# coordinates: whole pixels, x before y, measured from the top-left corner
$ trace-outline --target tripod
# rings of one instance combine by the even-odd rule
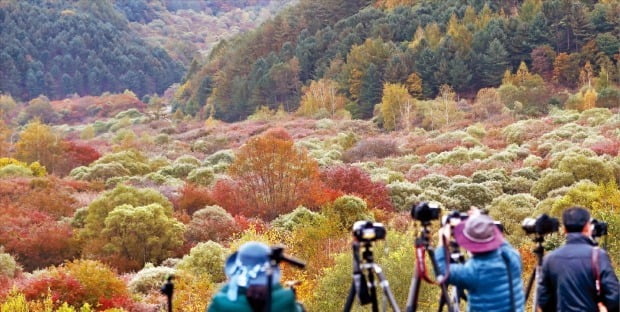
[[[344,312],[352,311],[351,310],[356,294],[359,299],[361,305],[372,304],[372,312],[379,312],[374,274],[377,276],[381,287],[394,312],[401,312],[390,289],[389,284],[380,266],[375,263],[371,247],[371,241],[362,241],[363,250],[362,255],[363,262],[361,262],[359,256],[360,246],[360,242],[356,241],[352,244],[353,254],[353,279],[349,293],[344,308]],[[384,304],[384,311],[386,311],[385,302]],[[367,277],[368,282],[365,281]]]
[[[459,312],[460,310],[459,306],[461,300],[467,300],[467,296],[464,289],[456,286],[451,286],[449,293],[450,301],[453,306],[452,312]],[[450,257],[450,263],[459,263],[461,264],[465,262],[465,257],[460,251],[460,247],[454,238],[452,237],[449,243],[450,248],[451,252]],[[439,307],[439,311],[442,311],[445,304],[446,304],[445,298],[443,295],[440,299]]]
[[[452,303],[448,295],[447,286],[445,281],[447,281],[448,273],[437,281],[436,282],[431,280],[426,270],[425,257],[425,252],[428,252],[435,274],[438,272],[438,267],[434,257],[434,249],[430,245],[430,232],[428,228],[430,221],[424,222],[423,220],[422,225],[422,229],[419,236],[415,239],[415,245],[416,255],[414,273],[409,291],[406,310],[408,312],[413,312],[417,311],[417,305],[419,297],[419,292],[422,279],[428,283],[433,284],[439,284],[441,287],[441,298],[440,302],[444,302],[448,307],[448,311],[452,312],[454,311]],[[440,305],[439,309],[441,312],[442,306]],[[445,269],[449,270],[449,266]]]
[[[537,244],[533,251],[537,257],[537,264],[535,268],[532,272],[529,279],[525,295],[526,295],[525,300],[527,302],[535,280],[538,282],[541,276],[542,270],[542,264],[544,253],[544,246],[543,248],[544,237],[543,235],[537,234],[534,239]],[[537,292],[535,286],[534,293],[532,311],[536,312],[536,303],[538,299]]]

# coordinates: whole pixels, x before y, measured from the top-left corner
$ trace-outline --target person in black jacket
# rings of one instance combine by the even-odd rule
[[[544,258],[542,268],[542,275],[538,282],[538,298],[537,305],[543,312],[552,311],[565,312],[606,311],[615,312],[620,310],[619,283],[606,252],[602,249],[594,248],[596,244],[591,237],[591,219],[588,210],[580,207],[572,207],[565,210],[562,217],[564,229],[567,235],[567,241],[565,245],[550,253]],[[596,282],[598,274],[600,281],[600,297],[597,293]],[[598,256],[598,273],[593,260]],[[596,257],[593,253],[599,253]]]

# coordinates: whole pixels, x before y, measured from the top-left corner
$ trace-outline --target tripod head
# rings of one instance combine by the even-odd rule
[[[294,257],[284,254],[284,246],[280,245],[276,245],[271,247],[271,252],[269,256],[270,262],[271,260],[272,265],[277,265],[281,262],[285,262],[301,269],[304,269],[306,265],[303,261]]]

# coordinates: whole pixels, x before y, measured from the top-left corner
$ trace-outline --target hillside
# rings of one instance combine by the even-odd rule
[[[371,121],[300,118],[281,112],[260,111],[244,122],[226,124],[212,120],[203,122],[167,118],[131,109],[113,115],[102,115],[88,123],[48,126],[34,120],[21,129],[3,126],[0,155],[13,158],[0,158],[0,223],[11,226],[0,227],[0,261],[5,261],[0,275],[2,307],[25,305],[34,307],[49,288],[55,307],[65,302],[77,308],[85,303],[128,310],[152,308],[163,303],[158,288],[165,274],[177,272],[177,307],[184,311],[202,311],[223,278],[221,269],[225,256],[247,239],[286,244],[289,252],[309,261],[306,273],[285,268],[284,279],[302,280],[297,295],[310,310],[341,311],[350,279],[349,230],[355,220],[371,218],[385,223],[389,231],[386,245],[379,243],[375,260],[383,266],[399,302],[404,304],[412,269],[414,225],[408,212],[412,204],[424,200],[439,200],[446,210],[465,210],[471,205],[482,207],[506,226],[508,240],[521,251],[526,275],[533,267],[532,242],[521,233],[520,220],[545,212],[555,216],[574,203],[591,208],[595,217],[610,223],[609,253],[618,269],[620,189],[620,113],[598,107],[583,111],[554,109],[545,117],[517,120],[508,112],[482,122],[427,130],[415,128],[387,133]],[[55,110],[106,102],[131,103],[131,93],[99,99],[85,98],[50,103]],[[424,309],[434,309],[438,292],[433,288],[422,291]],[[129,236],[116,236],[130,229],[141,238],[139,244]],[[551,249],[563,241],[555,234],[547,238]],[[35,275],[25,273],[38,268],[46,268]],[[19,293],[5,293],[14,284]],[[271,182],[267,184],[251,184],[258,179]],[[7,138],[20,137],[13,145]],[[114,271],[128,272],[121,277]]]
[[[400,84],[408,88],[411,95],[420,99],[432,99],[438,94],[442,85],[448,84],[462,97],[471,99],[480,89],[500,86],[506,70],[515,72],[523,61],[534,73],[543,77],[546,88],[574,90],[582,86],[580,72],[588,62],[592,75],[597,76],[604,70],[609,80],[617,84],[620,80],[618,63],[620,42],[620,4],[616,1],[595,2],[568,0],[541,1],[537,0],[488,2],[480,1],[347,1],[345,6],[339,1],[302,1],[294,7],[283,12],[250,35],[240,37],[222,48],[199,70],[190,72],[190,78],[177,92],[177,107],[192,116],[201,110],[201,116],[213,114],[216,118],[229,121],[242,120],[262,105],[276,110],[280,105],[289,112],[300,108],[300,100],[312,82],[333,81],[337,92],[345,97],[345,109],[355,118],[376,118],[375,105],[380,103],[385,83]],[[535,115],[547,111],[549,104],[560,105],[567,99],[547,97],[539,100],[528,114]]]
[[[223,39],[227,39],[256,28],[262,23],[290,4],[295,2],[290,0],[234,1],[154,1],[135,0],[131,1],[115,1],[115,7],[125,14],[129,22],[130,28],[134,30],[147,42],[154,46],[163,47],[172,58],[183,63],[186,68],[190,66],[192,59],[199,55],[205,58],[214,46]]]
[[[283,265],[282,281],[298,280],[297,297],[311,311],[341,311],[351,282],[351,225],[360,219],[384,223],[388,237],[374,246],[375,260],[383,268],[399,305],[404,306],[416,257],[413,242],[421,227],[410,217],[411,206],[422,201],[439,201],[445,214],[478,206],[504,225],[506,238],[520,253],[525,281],[536,264],[533,238],[523,234],[521,220],[545,213],[558,218],[565,207],[586,206],[595,218],[609,223],[609,235],[602,240],[617,273],[620,269],[620,1],[532,0],[519,1],[341,0],[126,0],[104,1],[0,0],[0,173],[0,311],[67,312],[159,311],[166,307],[160,288],[167,275],[175,274],[175,311],[202,312],[226,278],[222,268],[226,258],[248,240],[286,245],[286,252],[308,261],[305,272]],[[420,311],[437,311],[440,288],[430,285],[421,289]],[[561,232],[544,236],[546,253],[565,242]],[[434,236],[438,221],[430,227]]]
[[[142,97],[147,94],[161,94],[172,84],[180,81],[193,57],[208,53],[213,45],[224,39],[252,29],[290,2],[282,0],[262,1],[205,1],[202,5],[193,7],[182,1],[146,1],[142,0],[122,1],[16,1],[2,0],[0,4],[0,40],[4,43],[0,48],[0,92],[10,94],[19,99],[29,100],[43,94],[52,99],[62,99],[72,94],[85,95],[98,95],[104,92],[121,92],[127,88]]]

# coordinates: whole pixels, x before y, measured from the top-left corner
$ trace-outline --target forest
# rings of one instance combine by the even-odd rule
[[[594,217],[610,224],[605,246],[617,273],[620,265],[620,1],[550,0],[500,1],[361,0],[349,1],[192,1],[194,8],[182,1],[0,1],[1,39],[9,44],[0,46],[0,307],[0,311],[69,312],[74,311],[163,311],[166,299],[158,292],[167,276],[175,274],[175,311],[203,311],[225,280],[224,259],[248,240],[284,245],[286,252],[308,262],[305,271],[283,265],[283,281],[296,280],[297,299],[310,311],[342,311],[351,280],[351,225],[360,219],[385,223],[388,237],[374,245],[375,259],[383,268],[400,306],[405,303],[415,260],[414,239],[419,229],[410,214],[411,206],[424,200],[441,202],[443,214],[480,207],[505,226],[506,237],[522,256],[524,281],[535,266],[534,241],[521,230],[521,220],[546,213],[557,218],[565,208],[575,205],[587,207]],[[181,36],[188,21],[228,20],[241,10],[254,20],[226,39],[212,41]],[[421,311],[438,310],[439,287],[424,285],[419,305]],[[161,44],[176,36],[196,53],[177,53]],[[563,234],[546,235],[546,253],[565,243]],[[94,67],[111,74],[109,79],[88,81]],[[67,48],[76,37],[94,45]],[[42,84],[28,85],[28,76],[43,77]],[[122,78],[135,69],[145,78]],[[54,73],[55,59],[68,62]],[[47,28],[31,23],[34,17],[46,22]],[[266,12],[280,12],[266,19]]]

